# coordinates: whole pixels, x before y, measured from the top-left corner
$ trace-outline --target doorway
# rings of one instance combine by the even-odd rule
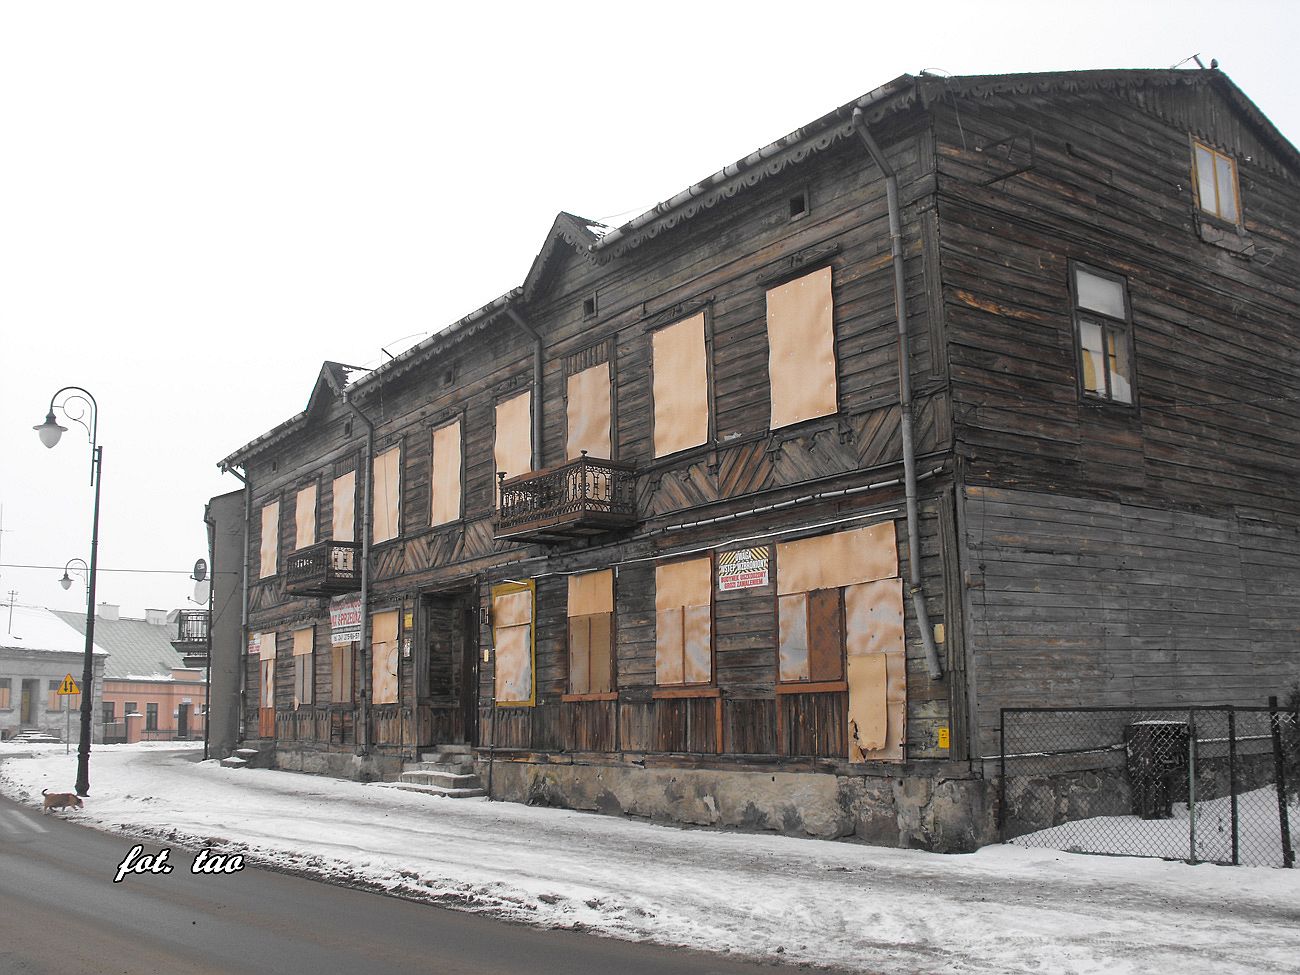
[[[176,737],[179,739],[188,739],[190,736],[190,713],[191,705],[187,703],[183,703],[179,705],[177,715],[177,728]]]
[[[39,679],[23,679],[21,690],[20,726],[27,727],[34,727],[37,723],[36,713],[39,700]]]
[[[422,599],[422,630],[419,637],[420,658],[417,662],[417,692],[421,715],[420,744],[424,746],[471,743],[475,741],[477,710],[478,643],[477,590],[466,589],[425,595]]]

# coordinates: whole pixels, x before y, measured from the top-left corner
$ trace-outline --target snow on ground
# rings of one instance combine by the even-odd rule
[[[92,826],[167,843],[245,853],[255,862],[546,927],[574,928],[610,936],[887,975],[1039,973],[1133,975],[1168,970],[1182,975],[1293,972],[1300,943],[1300,871],[1187,864],[999,846],[959,857],[778,836],[677,828],[623,818],[478,800],[445,800],[345,781],[269,770],[232,769],[156,743],[151,746],[101,746],[91,756],[91,793],[84,810],[67,815]],[[75,778],[76,755],[64,756],[62,747],[1,746],[0,792],[36,807],[42,790],[67,791]]]

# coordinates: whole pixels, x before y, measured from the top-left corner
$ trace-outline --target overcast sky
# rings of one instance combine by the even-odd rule
[[[369,366],[520,284],[559,209],[618,224],[757,148],[905,72],[977,73],[1172,66],[1196,54],[1219,65],[1294,143],[1300,140],[1293,47],[1300,34],[1300,3],[1278,2],[902,3],[554,4],[312,3],[22,3],[0,0],[0,501],[0,599],[73,610],[85,607],[81,581],[66,593],[55,583],[67,559],[88,559],[92,502],[89,443],[76,425],[52,451],[32,431],[60,386],[83,385],[98,399],[104,459],[100,568],[172,572],[101,572],[98,596],[132,614],[187,605],[189,567],[207,551],[201,515],[207,498],[241,486],[214,466],[220,458],[303,409],[323,359]]]

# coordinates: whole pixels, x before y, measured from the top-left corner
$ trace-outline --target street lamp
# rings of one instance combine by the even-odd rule
[[[56,408],[67,418],[82,425],[87,431],[91,448],[91,483],[95,490],[89,567],[87,573],[87,617],[81,695],[81,718],[76,793],[83,797],[89,795],[89,760],[91,745],[93,682],[94,615],[96,580],[98,535],[103,449],[97,442],[97,404],[92,394],[80,387],[70,386],[59,390],[52,396],[45,422],[34,427],[46,448],[53,448],[67,429],[57,422],[55,414]],[[59,581],[66,589],[72,584],[65,565],[64,578]],[[61,403],[55,403],[64,393],[68,394]]]
[[[87,584],[87,592],[89,592],[89,568],[83,560],[79,558],[75,558],[70,560],[66,563],[63,575],[58,581],[65,591],[71,588],[72,581],[68,571],[76,571],[83,575]],[[79,563],[79,566],[74,566],[74,563]]]

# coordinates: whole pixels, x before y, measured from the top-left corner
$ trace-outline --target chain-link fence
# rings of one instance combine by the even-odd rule
[[[1292,829],[1300,828],[1300,712],[1272,706],[1264,707],[1002,709],[1001,720],[999,825],[1004,843],[1100,854],[1149,856],[1200,862],[1270,866],[1294,866]]]

